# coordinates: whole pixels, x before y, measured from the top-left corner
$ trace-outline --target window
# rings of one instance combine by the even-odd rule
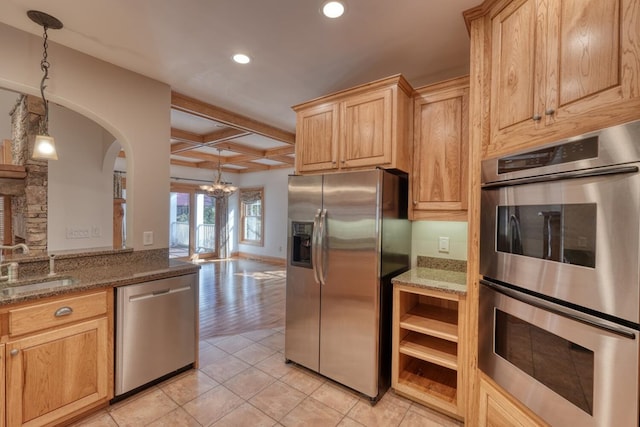
[[[244,244],[263,245],[263,236],[264,188],[252,188],[248,189],[239,189],[240,211],[240,243]]]

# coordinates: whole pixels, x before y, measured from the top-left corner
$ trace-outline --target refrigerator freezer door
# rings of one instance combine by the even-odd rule
[[[325,283],[322,287],[322,295],[320,333],[320,373],[334,380],[371,397],[376,397],[378,393],[379,353],[379,340],[380,268],[379,264],[380,192],[382,170],[374,170],[344,174],[325,175],[323,207],[326,212],[325,249],[324,258],[326,265]]]
[[[314,224],[310,234],[316,233],[316,213],[322,206],[322,176],[290,176],[288,188],[288,243],[286,299],[285,350],[285,358],[315,371],[319,370],[319,338],[320,316],[320,285],[314,277],[314,270],[308,266],[301,266],[293,260],[294,243],[293,241],[294,223]],[[310,258],[314,258],[313,246],[307,248],[312,251]]]

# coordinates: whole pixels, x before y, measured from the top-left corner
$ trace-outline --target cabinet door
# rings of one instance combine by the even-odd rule
[[[549,2],[547,15],[548,19],[548,51],[550,55],[548,59],[547,86],[547,104],[544,109],[547,123],[564,120],[604,105],[621,101],[623,97],[623,81],[634,66],[637,80],[638,63],[623,64],[621,52],[632,47],[627,45],[627,37],[635,31],[636,37],[640,37],[640,32],[636,29],[640,24],[636,19],[631,33],[625,33],[621,25],[621,8],[631,2],[624,0],[563,0]],[[640,60],[636,55],[634,62]]]
[[[480,396],[479,419],[478,425],[481,427],[541,427],[547,425],[532,414],[528,414],[528,411],[522,410],[512,402],[509,398],[481,376],[479,392]]]
[[[342,103],[341,119],[342,129],[340,141],[340,168],[349,167],[382,166],[391,164],[392,160],[393,143],[392,139],[393,133],[392,127],[393,123],[393,88],[384,88],[375,91],[351,97]]]
[[[414,108],[414,145],[412,186],[413,219],[427,219],[430,211],[436,211],[436,217],[443,211],[463,211],[467,210],[468,162],[468,86],[444,91],[423,94],[415,99]]]
[[[490,142],[484,157],[491,156],[564,138],[637,119],[640,105],[640,0],[515,0],[491,16]]]
[[[11,342],[6,344],[6,394],[7,422],[9,426],[17,426],[25,424],[36,426],[47,424],[108,397],[108,323],[106,317],[70,326],[65,327]]]
[[[545,27],[544,15],[539,9],[539,0],[515,0],[493,17],[491,21],[491,39],[492,43],[491,62],[491,117],[492,141],[500,140],[507,132],[530,131],[539,125],[540,120],[536,120],[544,103],[544,78],[546,57],[544,42]]]
[[[337,163],[338,151],[339,130],[338,126],[339,122],[338,103],[331,103],[322,105],[306,110],[297,112],[296,137],[296,159],[298,172],[308,172],[334,169],[338,167]]]

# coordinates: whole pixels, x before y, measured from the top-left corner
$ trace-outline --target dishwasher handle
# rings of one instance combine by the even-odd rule
[[[177,288],[166,288],[158,290],[154,290],[129,296],[127,301],[131,302],[159,297],[169,294],[173,294],[186,291],[191,291],[191,286],[184,286]]]

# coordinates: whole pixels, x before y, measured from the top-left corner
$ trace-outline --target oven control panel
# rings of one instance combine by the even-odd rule
[[[498,174],[508,173],[517,171],[567,163],[582,160],[594,158],[598,157],[598,135],[586,138],[540,149],[512,156],[501,158],[498,161]]]

